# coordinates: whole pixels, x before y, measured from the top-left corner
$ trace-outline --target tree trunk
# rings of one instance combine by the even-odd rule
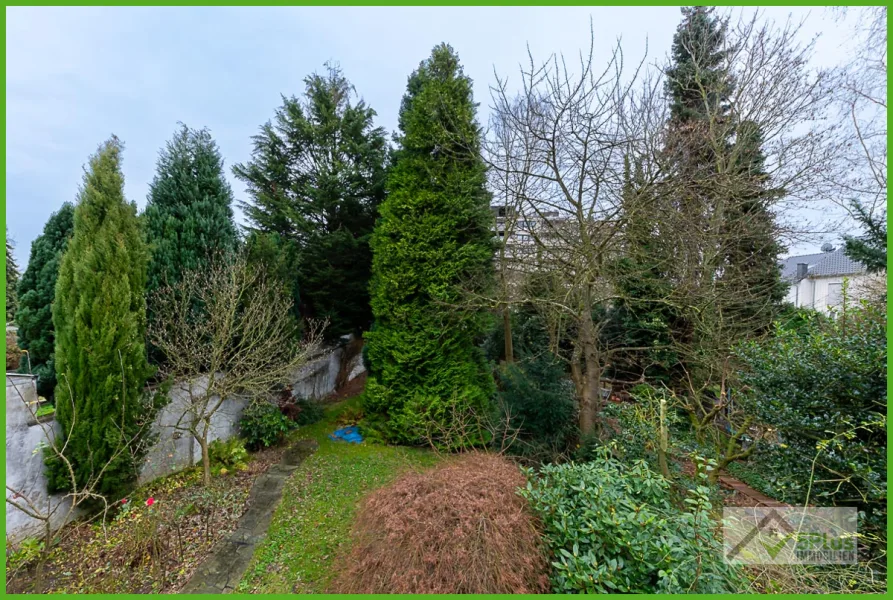
[[[582,375],[583,383],[583,393],[581,397],[579,419],[581,432],[584,436],[594,434],[596,429],[596,417],[601,407],[601,387],[600,383],[601,375],[601,368],[599,363],[593,324],[590,314],[586,314],[581,323],[579,340],[582,352],[585,367],[585,371]]]
[[[209,446],[207,438],[208,436],[208,427],[206,425],[202,434],[198,440],[200,444],[202,456],[203,474],[203,483],[206,487],[210,485],[210,469]]]
[[[660,403],[659,444],[658,451],[659,465],[662,475],[669,480],[670,476],[667,459],[668,443],[668,435],[666,419],[666,400],[661,398]]]
[[[504,346],[505,360],[507,364],[511,364],[514,362],[513,349],[512,328],[511,323],[511,314],[507,303],[503,309],[504,342]]]

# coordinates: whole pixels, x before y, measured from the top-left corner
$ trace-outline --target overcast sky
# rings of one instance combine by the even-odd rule
[[[335,7],[243,8],[105,8],[7,7],[7,82],[7,226],[16,246],[16,260],[23,269],[32,243],[48,218],[64,201],[74,201],[87,157],[114,132],[125,144],[123,163],[126,196],[144,208],[158,152],[181,121],[192,127],[208,127],[219,145],[236,198],[245,199],[244,186],[232,177],[230,166],[250,159],[251,138],[281,103],[280,95],[301,94],[305,75],[322,69],[325,61],[337,61],[359,93],[378,113],[378,123],[393,132],[407,77],[439,42],[446,41],[454,47],[474,85],[481,123],[486,122],[494,71],[517,82],[518,64],[527,60],[527,45],[538,59],[556,51],[574,55],[589,44],[589,21],[592,17],[596,39],[596,61],[603,60],[618,37],[622,38],[628,62],[647,53],[651,62],[665,59],[681,14],[675,7],[488,8],[484,7],[367,8]],[[816,66],[833,66],[839,62],[847,31],[822,8],[765,8],[768,19],[807,18],[803,37],[821,32],[816,54]],[[815,246],[809,244],[792,250],[812,251]]]

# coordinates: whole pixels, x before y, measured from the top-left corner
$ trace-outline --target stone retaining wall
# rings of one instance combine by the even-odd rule
[[[38,405],[35,377],[28,375],[6,373],[6,497],[12,496],[11,487],[45,512],[53,511],[52,525],[55,529],[78,514],[69,515],[70,501],[66,503],[63,495],[47,495],[41,444],[51,444],[60,427],[53,418],[38,424],[33,417]],[[153,425],[158,440],[148,453],[139,477],[141,485],[157,478],[177,472],[201,460],[201,448],[190,434],[176,426],[187,413],[188,396],[182,384],[172,388],[171,401],[158,415]],[[305,398],[322,398],[334,391],[336,378],[341,365],[342,347],[326,349],[296,372],[292,380],[293,395]],[[213,416],[209,441],[230,438],[238,433],[238,423],[243,409],[250,400],[246,398],[229,398]],[[22,539],[40,535],[44,524],[6,502],[6,523],[7,541],[14,543]],[[364,371],[362,361],[358,355],[349,366],[351,380]]]

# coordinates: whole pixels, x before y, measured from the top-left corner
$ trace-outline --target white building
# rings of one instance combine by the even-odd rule
[[[868,274],[864,265],[847,257],[842,248],[834,249],[826,246],[823,252],[816,254],[792,256],[781,261],[782,278],[790,284],[786,300],[797,307],[811,308],[826,314],[832,309],[839,308],[843,302],[843,295],[844,282],[847,281],[847,296],[850,302],[864,297],[875,277]]]

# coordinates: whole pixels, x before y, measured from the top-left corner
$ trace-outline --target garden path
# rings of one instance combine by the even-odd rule
[[[281,498],[284,485],[287,479],[303,460],[317,450],[317,441],[305,439],[297,442],[286,450],[280,463],[273,466],[256,480],[250,493],[248,510],[241,518],[235,532],[217,546],[211,556],[198,567],[190,580],[179,592],[188,594],[227,593],[234,591],[245,571],[254,552],[255,545],[263,539],[270,524],[273,513]]]

